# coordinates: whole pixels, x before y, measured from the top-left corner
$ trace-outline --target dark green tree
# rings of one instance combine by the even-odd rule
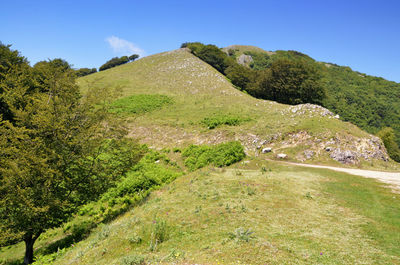
[[[64,61],[56,60],[37,64],[33,69],[27,68],[25,72],[16,72],[7,75],[5,80],[14,83],[13,87],[4,91],[3,97],[15,119],[11,122],[0,118],[0,236],[2,244],[23,240],[26,248],[24,264],[33,263],[33,246],[38,237],[47,229],[57,227],[67,220],[80,206],[90,200],[97,199],[99,195],[105,191],[140,158],[140,152],[137,144],[123,138],[124,130],[118,128],[108,112],[107,105],[101,103],[105,101],[101,91],[90,91],[85,97],[81,97],[78,87],[75,83],[75,72]],[[121,143],[129,144],[131,148],[125,148],[126,152],[114,152]]]
[[[77,70],[76,69],[75,73],[77,77],[82,77],[90,74],[98,72],[96,68],[88,69],[90,68],[81,68]]]
[[[134,61],[139,58],[139,55],[138,54],[134,54],[128,57],[129,61]]]
[[[395,134],[393,129],[389,127],[384,128],[378,132],[377,136],[381,138],[390,157],[397,162],[400,162],[400,149],[395,140]]]
[[[21,56],[19,52],[11,49],[11,45],[5,45],[0,42],[0,115],[6,120],[13,120],[13,115],[3,97],[6,90],[13,89],[14,84],[12,80],[8,77],[12,75],[15,78],[20,73],[25,71],[29,66],[28,62],[25,57]]]
[[[252,92],[258,97],[276,101],[281,103],[290,104],[313,103],[320,104],[325,96],[325,91],[321,82],[320,81],[321,75],[317,67],[302,60],[279,59],[273,62],[270,67],[262,72],[261,73],[258,79],[257,84]]]
[[[109,69],[119,65],[125,64],[125,63],[129,62],[129,58],[127,56],[124,56],[120,57],[115,57],[111,59],[101,66],[100,65],[99,71],[101,71]]]

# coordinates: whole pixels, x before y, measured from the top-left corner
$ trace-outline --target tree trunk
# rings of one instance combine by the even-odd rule
[[[33,263],[33,257],[34,259],[33,252],[33,247],[35,242],[38,237],[39,236],[34,236],[31,234],[26,234],[24,238],[25,246],[25,251],[24,264],[29,264]]]

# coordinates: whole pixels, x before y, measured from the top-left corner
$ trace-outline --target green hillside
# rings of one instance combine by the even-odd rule
[[[400,223],[398,196],[382,186],[374,180],[327,171],[284,166],[269,162],[255,160],[241,163],[229,169],[207,168],[179,178],[159,191],[153,192],[143,205],[134,208],[114,221],[99,227],[85,240],[47,259],[55,264],[293,264],[399,264],[400,254],[398,246]],[[44,257],[39,264],[46,264]]]
[[[170,102],[159,109],[137,115],[126,115],[130,129],[130,135],[155,148],[166,148],[183,147],[189,144],[215,144],[239,139],[248,154],[274,159],[278,153],[286,153],[288,160],[317,163],[342,164],[332,158],[332,153],[325,151],[326,147],[343,151],[347,150],[356,151],[354,160],[346,164],[368,167],[379,167],[390,168],[392,164],[383,161],[387,156],[379,139],[366,133],[351,124],[340,121],[329,111],[318,106],[310,105],[289,106],[270,101],[256,99],[234,88],[226,78],[209,65],[198,59],[184,48],[147,57],[134,62],[84,77],[78,81],[84,91],[89,86],[97,86],[107,88],[114,87],[118,97],[122,98],[137,95],[163,95],[169,97]],[[217,120],[221,125],[212,130],[204,121]],[[241,120],[242,122],[232,125],[225,124],[227,119]],[[261,154],[263,147],[272,147],[272,153]]]
[[[400,222],[398,197],[390,187],[374,180],[325,170],[309,169],[281,164],[276,160],[386,170],[400,170],[399,165],[389,159],[381,140],[350,123],[341,121],[330,111],[317,105],[307,104],[292,106],[255,98],[235,88],[225,76],[183,48],[146,57],[136,61],[79,78],[78,83],[85,98],[91,96],[89,88],[96,87],[98,92],[107,94],[110,101],[109,109],[129,131],[128,136],[147,146],[142,146],[143,158],[99,198],[80,207],[74,216],[60,227],[48,230],[41,235],[35,245],[36,264],[308,264],[400,264],[399,240]],[[0,264],[18,264],[24,252],[24,243],[17,244],[0,248]],[[278,154],[285,154],[286,158],[278,158]]]
[[[349,121],[363,129],[371,133],[375,134],[384,127],[392,127],[395,131],[397,142],[400,146],[400,84],[386,80],[382,78],[368,75],[352,70],[351,68],[330,63],[317,62],[307,55],[294,51],[282,51],[268,52],[256,47],[248,46],[234,45],[223,49],[224,51],[233,50],[232,56],[236,58],[243,54],[252,56],[253,61],[249,66],[257,70],[261,70],[270,66],[273,61],[283,58],[292,59],[301,59],[306,60],[309,64],[313,64],[317,63],[322,73],[322,80],[327,93],[327,98],[322,102],[323,106],[336,113],[345,121]]]

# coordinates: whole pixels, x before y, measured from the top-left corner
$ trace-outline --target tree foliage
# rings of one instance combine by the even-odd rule
[[[384,128],[378,132],[377,136],[379,136],[382,140],[385,146],[390,157],[394,160],[398,162],[400,162],[400,149],[396,142],[395,141],[395,134],[393,129],[389,127]]]
[[[100,91],[91,91],[83,99],[75,82],[75,73],[66,61],[59,59],[50,61],[37,63],[34,67],[25,67],[23,71],[18,69],[18,64],[11,65],[17,69],[8,72],[0,83],[3,89],[2,98],[12,114],[14,120],[0,119],[0,231],[2,244],[23,240],[26,246],[25,264],[33,262],[33,245],[42,232],[50,228],[57,227],[68,219],[80,205],[97,198],[104,192],[140,158],[141,153],[136,143],[123,138],[125,131],[114,126],[106,104],[101,104],[104,100]]]
[[[223,74],[225,74],[225,70],[230,66],[235,64],[235,61],[231,58],[224,52],[216,46],[211,44],[207,45],[197,42],[191,43],[185,43],[180,47],[188,47],[194,55],[195,55],[212,66],[217,70]]]
[[[308,64],[302,60],[295,60],[281,59],[273,62],[270,67],[262,72],[259,77],[255,88],[252,92],[258,97],[276,101],[281,103],[290,104],[313,103],[320,104],[325,96],[325,92],[320,81],[321,76],[318,70],[315,66]]]
[[[96,68],[88,69],[90,68],[81,68],[77,70],[76,69],[76,73],[75,71],[77,77],[82,77],[90,74],[98,72]]]
[[[139,55],[137,54],[132,54],[132,55],[128,57],[129,61],[133,61],[139,58]]]
[[[129,62],[129,58],[127,56],[124,56],[120,57],[115,57],[111,59],[101,66],[100,65],[99,71],[103,71]]]

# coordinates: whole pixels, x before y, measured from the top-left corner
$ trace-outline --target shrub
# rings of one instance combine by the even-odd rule
[[[125,113],[132,114],[139,114],[149,112],[158,109],[162,108],[164,105],[172,103],[172,99],[167,96],[163,95],[152,95],[140,94],[138,95],[134,95],[118,99],[111,104],[111,112],[119,114]]]
[[[182,155],[185,159],[185,166],[189,168],[189,170],[193,171],[206,166],[212,164],[219,167],[228,166],[243,159],[245,156],[244,150],[239,142],[227,142],[229,143],[224,143],[214,146],[200,145],[202,146],[192,145],[188,147],[183,151]]]
[[[231,240],[235,240],[237,242],[243,241],[244,242],[248,242],[255,237],[252,235],[255,233],[250,230],[251,229],[245,229],[241,227],[238,227],[232,234],[232,231],[229,235],[229,237]]]
[[[225,116],[220,116],[208,118],[208,117],[203,119],[203,120],[201,123],[206,126],[210,129],[213,129],[221,125],[236,126],[241,124],[242,122],[250,120],[248,119],[244,119],[239,117],[224,115]]]
[[[167,240],[169,236],[169,230],[166,221],[161,219],[155,219],[152,224],[150,242],[150,250],[154,252],[157,248],[158,244],[159,244]]]
[[[143,265],[145,264],[145,260],[144,256],[140,255],[133,254],[135,255],[132,255],[122,258],[121,263],[123,265]]]

